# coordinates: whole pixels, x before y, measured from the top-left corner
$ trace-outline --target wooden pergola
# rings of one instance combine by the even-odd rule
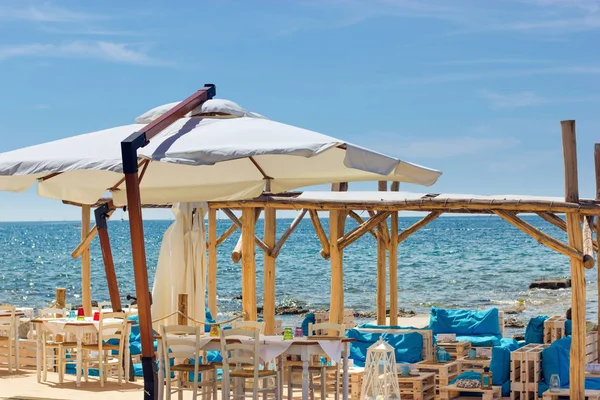
[[[578,185],[575,121],[561,121],[565,177],[565,198],[525,196],[490,196],[400,193],[398,183],[392,183],[389,192],[387,182],[379,182],[379,192],[347,192],[347,183],[333,183],[331,192],[313,192],[273,194],[266,193],[258,198],[247,200],[209,202],[208,223],[208,307],[215,316],[217,312],[217,247],[237,230],[241,230],[241,235],[232,254],[233,262],[242,261],[242,307],[249,320],[257,320],[256,249],[264,253],[263,317],[265,322],[265,334],[273,333],[275,325],[275,286],[276,260],[284,244],[305,216],[309,215],[322,248],[320,254],[331,262],[330,321],[342,323],[344,304],[344,292],[343,253],[345,248],[367,233],[373,235],[377,241],[377,323],[386,325],[387,288],[389,283],[390,325],[398,325],[397,250],[399,244],[444,213],[494,214],[526,233],[542,244],[569,257],[571,265],[573,326],[570,365],[570,398],[583,400],[585,373],[585,309],[586,297],[585,268],[593,268],[595,263],[594,254],[600,245],[600,235],[593,236],[593,231],[600,232],[600,144],[595,144],[596,186],[596,199],[580,199]],[[106,225],[106,221],[115,209],[109,199],[101,199],[97,204],[81,205],[83,213],[82,227],[88,229],[90,207],[96,208],[96,226],[82,236],[82,242],[72,253],[73,258],[82,257],[84,268],[82,276],[84,288],[89,288],[89,247],[94,235],[99,234],[110,294],[114,310],[121,307]],[[568,243],[563,242],[538,229],[518,216],[524,213],[534,213],[567,233]],[[298,215],[277,240],[276,226],[277,210],[298,210]],[[427,216],[404,230],[399,231],[398,216],[400,211],[415,211],[428,212]],[[222,211],[231,221],[231,226],[217,238],[217,210]],[[261,239],[255,232],[255,226],[260,213],[264,212],[264,235]],[[329,235],[325,232],[318,212],[329,212]],[[345,222],[349,217],[359,224],[349,232],[345,232]],[[141,205],[147,208],[166,207],[170,205]],[[359,212],[366,212],[370,218],[362,219]],[[91,299],[84,293],[84,305]],[[565,221],[556,214],[567,214]],[[234,212],[241,212],[241,220]],[[389,282],[385,273],[389,271]]]

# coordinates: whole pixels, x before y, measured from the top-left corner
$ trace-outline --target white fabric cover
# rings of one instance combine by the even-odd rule
[[[266,118],[259,114],[250,112],[245,109],[233,101],[222,99],[210,99],[205,102],[199,107],[195,109],[186,115],[188,117],[195,115],[207,113],[222,113],[237,117],[243,117],[245,116],[257,118]],[[151,122],[179,104],[179,102],[175,102],[156,107],[144,113],[136,118],[134,122],[137,124],[146,124]]]
[[[338,182],[387,180],[413,183],[429,186],[436,182],[441,172],[393,158],[319,133],[266,119],[246,117],[221,119],[199,118],[180,118],[154,138],[148,145],[138,151],[139,158],[152,160],[144,174],[140,187],[142,203],[162,204],[181,202],[228,200],[253,198],[261,194],[266,181],[254,161],[271,180],[271,192],[279,192],[313,185]],[[63,139],[0,154],[0,189],[17,192],[27,190],[40,178],[56,173],[61,173],[39,182],[37,190],[41,196],[92,205],[123,178],[122,171],[120,142],[134,132],[143,130],[144,124],[131,124]],[[126,191],[123,183],[111,192],[116,205],[126,205]]]
[[[158,319],[178,310],[178,295],[182,293],[188,293],[188,316],[199,321],[205,321],[206,261],[206,248],[204,218],[207,211],[207,203],[178,203],[171,207],[176,219],[164,234],[155,275],[152,293],[153,301],[151,311],[154,319]],[[172,325],[177,324],[177,315],[155,324],[154,329],[158,330],[158,326],[163,324]]]

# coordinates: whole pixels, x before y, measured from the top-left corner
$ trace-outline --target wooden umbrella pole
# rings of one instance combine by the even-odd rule
[[[89,245],[84,248],[81,254],[82,287],[82,303],[85,315],[90,317],[92,313],[91,284],[91,259]],[[85,239],[90,228],[91,217],[89,204],[81,207],[82,215],[82,229],[81,234],[82,240]]]
[[[217,317],[217,247],[218,243],[217,236],[217,226],[216,228],[217,221],[216,217],[217,209],[209,209],[208,214],[208,290],[208,307],[214,319]]]
[[[109,204],[105,203],[104,205],[96,209],[94,213],[96,222],[97,231],[100,243],[107,282],[111,304],[113,311],[121,311],[122,309],[121,301],[118,286],[117,276],[116,275],[113,258],[106,220],[109,209]]]
[[[586,300],[585,274],[583,260],[577,257],[570,257],[571,270],[572,290],[572,340],[570,352],[570,399],[584,400],[585,396],[586,332],[585,306]],[[575,121],[570,120],[561,122],[565,178],[565,202],[579,203]],[[569,246],[578,251],[583,251],[582,229],[580,223],[580,215],[577,211],[566,213],[567,230]]]
[[[600,143],[596,143],[594,149],[595,172],[596,190],[596,200],[600,200]],[[596,249],[599,253],[598,253],[597,257],[599,261],[599,265],[597,273],[597,287],[600,288],[600,215],[596,216]],[[600,310],[599,308],[597,319],[598,326],[600,327]],[[597,346],[597,357],[600,361],[600,346]],[[600,309],[600,290],[598,290],[598,304]]]
[[[264,279],[263,283],[264,287],[263,300],[263,318],[265,322],[265,334],[270,335],[274,334],[275,328],[275,320],[276,284],[275,280],[276,274],[276,254],[270,255],[264,252]],[[267,245],[272,248],[275,246],[276,238],[276,210],[268,207],[264,211],[264,240]]]
[[[156,387],[157,381],[152,329],[151,303],[146,262],[141,202],[138,171],[137,149],[147,145],[150,140],[168,126],[215,95],[215,85],[206,85],[205,87],[183,101],[163,115],[144,127],[144,131],[134,133],[121,142],[121,149],[126,189],[134,272],[142,349],[142,364],[144,379],[144,400],[156,400],[158,392]]]

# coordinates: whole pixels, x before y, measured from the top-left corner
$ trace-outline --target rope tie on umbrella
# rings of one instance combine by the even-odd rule
[[[199,321],[185,314],[180,311],[176,311],[163,317],[153,320],[152,323],[156,323],[169,318],[175,315],[181,315],[187,319],[192,321],[197,324],[208,325],[218,325],[225,324],[244,317],[248,314],[244,312],[237,314],[231,318],[223,321],[211,322],[203,321]]]

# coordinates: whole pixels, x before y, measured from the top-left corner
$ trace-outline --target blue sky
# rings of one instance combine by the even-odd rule
[[[215,1],[42,2],[0,0],[0,108],[2,112],[0,152],[131,122],[138,115],[154,106],[183,99],[207,82],[216,83],[218,97],[230,99],[269,118],[329,134],[443,171],[445,175],[430,189],[407,185],[403,189],[452,193],[562,195],[564,186],[559,120],[577,119],[581,196],[594,197],[593,143],[600,140],[600,55],[600,1],[590,0],[423,1],[397,0]],[[0,220],[58,220],[78,218],[78,210],[56,201],[38,198],[33,190],[24,194],[0,193]],[[351,185],[351,189],[376,189],[375,183]],[[148,213],[150,218],[168,214]]]

